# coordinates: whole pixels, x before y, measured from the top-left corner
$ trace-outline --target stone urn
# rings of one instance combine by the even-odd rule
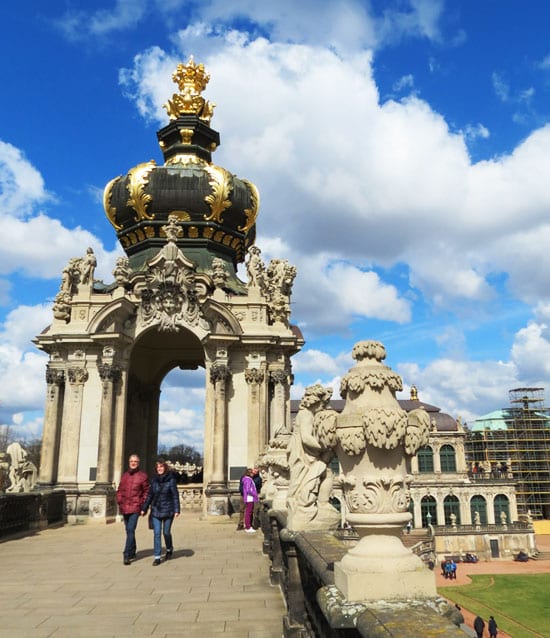
[[[401,532],[412,516],[407,510],[407,492],[410,482],[406,466],[407,458],[427,443],[430,426],[429,416],[424,409],[417,409],[408,413],[401,409],[395,397],[396,392],[402,389],[402,381],[398,375],[382,363],[387,355],[383,344],[375,341],[361,341],[354,346],[352,354],[357,363],[342,379],[340,392],[346,403],[336,422],[336,450],[341,468],[341,480],[345,509],[345,518],[355,529],[360,537],[358,544],[348,552],[340,562],[335,564],[335,583],[349,601],[384,599],[388,600],[435,597],[436,593],[434,575],[414,553],[401,542]]]

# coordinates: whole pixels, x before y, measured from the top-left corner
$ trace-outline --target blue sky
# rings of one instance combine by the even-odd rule
[[[16,437],[40,436],[45,395],[45,359],[30,340],[51,322],[51,307],[65,262],[93,247],[98,259],[97,276],[110,283],[114,261],[121,252],[101,204],[105,183],[140,162],[162,158],[154,133],[167,122],[162,105],[175,89],[170,77],[177,63],[194,55],[212,75],[204,96],[217,104],[212,124],[222,137],[212,161],[257,184],[262,198],[257,243],[265,260],[281,256],[297,266],[291,317],[302,328],[307,345],[294,359],[294,398],[300,397],[306,384],[318,381],[335,387],[352,363],[350,351],[358,339],[379,339],[386,344],[389,364],[404,377],[404,398],[415,383],[421,399],[467,421],[508,404],[508,390],[520,386],[550,387],[550,187],[550,81],[549,4],[543,1],[495,0],[451,2],[433,0],[300,2],[151,0],[33,1],[0,6],[1,99],[0,104],[0,211],[3,241],[0,245],[0,422]],[[202,374],[172,373],[163,386],[160,441],[201,446]]]

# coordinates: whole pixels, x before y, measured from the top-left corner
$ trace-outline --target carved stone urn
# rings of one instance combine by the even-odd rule
[[[387,355],[383,344],[375,341],[362,341],[355,345],[352,354],[357,363],[342,379],[340,393],[347,402],[336,423],[337,453],[342,472],[341,477],[346,519],[356,530],[360,537],[358,544],[348,552],[340,562],[335,564],[335,583],[349,601],[370,600],[395,600],[429,598],[436,596],[434,575],[412,551],[404,546],[400,538],[402,530],[411,517],[407,509],[407,492],[410,480],[407,474],[406,460],[427,443],[430,424],[427,412],[421,408],[408,413],[401,409],[395,397],[396,392],[402,389],[402,381],[398,375],[382,363]]]

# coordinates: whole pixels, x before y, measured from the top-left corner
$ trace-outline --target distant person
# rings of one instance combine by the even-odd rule
[[[456,580],[457,569],[457,565],[453,558],[452,560],[451,558],[450,565],[450,579]]]
[[[258,496],[254,482],[252,478],[253,474],[253,469],[249,468],[243,479],[243,499],[245,506],[244,522],[245,532],[252,533],[256,532],[252,525],[254,503],[258,502]]]
[[[497,624],[493,616],[490,616],[488,623],[488,629],[490,638],[495,638],[497,637],[498,629]]]
[[[460,627],[465,621],[464,617],[462,613],[460,605],[456,604],[455,603],[455,608],[453,613],[452,616],[452,620],[454,624],[458,627]]]
[[[480,616],[476,616],[474,620],[474,629],[476,633],[477,638],[483,638],[483,633],[485,625],[485,623],[481,617]]]
[[[254,529],[258,529],[261,527],[260,514],[260,507],[259,496],[261,492],[263,482],[258,467],[254,467],[252,474],[252,479],[254,483],[258,497],[258,500],[254,503],[253,512],[252,525]]]
[[[151,488],[141,511],[143,517],[146,513],[150,506],[153,529],[154,543],[154,556],[153,567],[161,564],[162,544],[161,533],[164,538],[166,551],[165,560],[171,559],[173,552],[173,542],[171,529],[174,518],[180,516],[180,505],[176,479],[163,457],[156,460],[156,473],[151,482]]]
[[[237,527],[237,531],[243,530],[245,529],[244,525],[245,505],[243,494],[243,482],[244,478],[247,474],[248,470],[246,470],[241,477],[239,483],[240,504],[239,513],[239,518]]]
[[[123,553],[123,565],[129,565],[136,555],[136,547],[135,532],[141,509],[148,496],[150,486],[147,474],[139,469],[140,459],[137,454],[132,454],[129,458],[129,469],[122,476],[117,491],[117,501],[119,508],[124,520],[126,535],[126,541]]]

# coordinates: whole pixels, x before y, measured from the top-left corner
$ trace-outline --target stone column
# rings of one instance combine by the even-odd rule
[[[275,434],[286,422],[285,416],[286,396],[286,391],[288,384],[288,373],[282,369],[270,371],[270,379],[274,386],[274,391],[272,403],[272,419],[270,425],[270,429],[269,438],[273,438]]]
[[[214,421],[213,446],[212,483],[216,486],[225,486],[227,481],[226,460],[227,436],[227,420],[226,389],[227,381],[231,377],[231,373],[227,365],[223,364],[214,364],[210,370],[210,380],[214,387]]]
[[[102,383],[102,399],[100,417],[97,470],[95,488],[104,487],[110,487],[112,483],[111,461],[113,446],[115,394],[117,385],[120,383],[121,375],[121,371],[119,367],[108,363],[103,363],[98,366],[98,370]]]
[[[442,526],[446,525],[444,509],[443,496],[440,492],[436,496],[436,507],[437,521],[431,522],[435,525],[442,525]]]
[[[64,396],[63,423],[62,423],[58,470],[58,486],[63,487],[74,487],[77,483],[77,474],[81,420],[82,402],[84,386],[89,376],[85,367],[69,367],[67,373],[69,387]]]
[[[63,397],[61,389],[65,382],[65,374],[63,370],[51,368],[48,364],[46,372],[47,391],[42,440],[40,467],[37,488],[54,485],[56,475],[56,470],[55,465],[58,452],[61,405]]]
[[[256,368],[250,368],[245,370],[245,379],[249,387],[248,398],[248,432],[247,467],[253,467],[257,460],[265,444],[265,418],[262,418],[261,410],[260,391],[261,384],[264,382],[265,376],[263,370]]]
[[[441,473],[441,463],[440,450],[440,446],[435,447],[434,445],[433,450],[434,474],[435,473]]]

